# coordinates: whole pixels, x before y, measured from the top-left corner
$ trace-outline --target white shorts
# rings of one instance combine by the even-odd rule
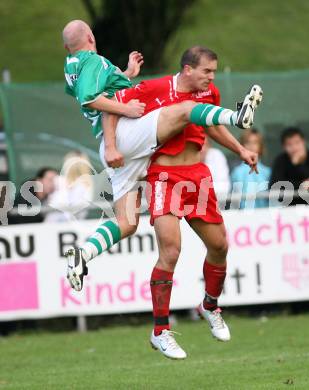
[[[116,142],[118,151],[124,156],[124,166],[120,168],[116,168],[110,176],[112,185],[114,202],[118,200],[123,196],[134,188],[139,180],[145,178],[151,155],[157,150],[157,127],[158,119],[161,107],[140,118],[134,119],[123,117],[119,119],[116,130]],[[104,158],[104,140],[102,136],[100,148],[100,158],[104,167],[108,167]]]

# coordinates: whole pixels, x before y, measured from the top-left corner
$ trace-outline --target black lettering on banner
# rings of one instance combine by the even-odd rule
[[[16,252],[19,256],[24,257],[28,257],[33,254],[34,250],[34,237],[33,235],[29,235],[28,238],[28,244],[27,249],[22,250],[21,245],[21,238],[20,236],[16,236],[15,239],[15,246]]]
[[[59,245],[59,256],[63,258],[66,251],[70,246],[75,245],[76,245],[78,237],[76,233],[72,232],[62,232],[64,233],[59,233],[59,237],[58,241]]]
[[[108,253],[112,255],[115,254],[121,254],[123,252],[122,249],[122,245],[123,241],[119,241],[117,244],[108,249]]]
[[[139,243],[139,252],[144,252],[144,240],[147,236],[149,238],[150,246],[150,251],[154,251],[154,239],[152,234],[149,233],[144,235],[136,234],[135,235],[128,238],[128,252],[131,253],[133,252],[132,247],[132,241],[137,239]]]
[[[151,252],[155,251],[155,247],[154,236],[150,233],[146,233],[148,234],[136,234],[127,238],[127,239],[123,240],[119,242],[115,245],[112,248],[108,249],[108,253],[112,255],[114,254],[131,253],[137,252],[142,253],[143,253],[146,247],[145,240],[146,238],[148,242],[148,247]],[[134,246],[134,241],[135,242],[139,243],[137,249],[135,244]]]
[[[234,272],[234,273],[227,275],[231,278],[235,279],[236,287],[236,293],[239,295],[243,293],[245,293],[244,292],[242,288],[242,279],[246,277],[247,276],[246,274],[241,272],[239,268],[236,268]],[[257,293],[260,294],[262,293],[262,283],[261,264],[259,263],[255,263],[255,266],[253,263],[253,271],[255,272],[255,277],[257,289]],[[226,289],[228,282],[223,285],[222,295],[227,294],[227,289]],[[200,277],[202,278],[199,278],[199,282],[201,282],[204,290],[204,277]],[[253,277],[254,275],[250,271],[250,275]],[[231,290],[231,286],[229,286],[229,291]]]
[[[260,293],[261,293],[261,268],[259,263],[256,263],[256,274],[257,288],[257,292]]]
[[[241,279],[247,275],[245,274],[240,272],[238,268],[236,268],[234,274],[231,274],[230,277],[235,279],[236,284],[236,288],[237,294],[241,294]]]
[[[11,258],[11,252],[10,243],[5,239],[1,237],[0,238],[0,243],[2,243],[5,251],[4,257],[0,254],[0,259],[2,258]]]

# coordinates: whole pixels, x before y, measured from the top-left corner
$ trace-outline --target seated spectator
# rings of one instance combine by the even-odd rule
[[[48,214],[45,221],[50,222],[60,222],[78,219],[85,219],[87,215],[88,211],[87,209],[93,197],[93,185],[91,168],[91,163],[86,155],[78,151],[68,153],[64,158],[63,168],[62,166],[61,174],[58,179],[57,189],[53,194],[49,201],[49,205],[54,208],[60,210]]]
[[[250,173],[250,169],[247,164],[241,163],[232,170],[231,178],[233,189],[233,193],[238,192],[243,195],[248,194],[256,194],[262,191],[267,191],[271,173],[271,169],[259,161],[257,165],[258,171],[259,173],[254,172]],[[240,142],[243,146],[251,151],[258,153],[260,159],[264,152],[264,142],[261,133],[254,129],[248,129],[243,132],[240,139]],[[240,203],[240,209],[249,208],[260,208],[268,206],[268,199],[247,199],[249,200],[242,199]]]
[[[303,132],[298,127],[289,127],[284,130],[281,135],[281,144],[284,151],[278,156],[277,156],[273,164],[270,183],[270,187],[278,181],[287,181],[293,184],[294,192],[300,189],[305,191],[309,189],[309,150],[308,150]],[[290,205],[303,204],[308,204],[308,202],[298,196],[295,195]]]
[[[55,182],[58,172],[53,168],[48,167],[44,167],[39,170],[34,179],[29,180],[34,183],[30,187],[24,189],[25,193],[23,193],[23,185],[20,191],[16,197],[14,203],[14,209],[20,205],[38,207],[47,205],[49,196],[54,192],[55,188]],[[15,213],[9,213],[8,220],[9,224],[36,223],[41,222],[45,219],[44,213],[40,212],[35,215],[22,215],[19,213],[17,214],[15,209]],[[29,200],[31,195],[37,198],[33,204]]]
[[[210,139],[206,136],[201,155],[201,161],[206,164],[209,168],[211,172],[213,179],[214,187],[215,191],[219,199],[221,195],[225,195],[229,192],[230,186],[229,168],[226,157],[221,150],[213,147],[211,147],[211,143]]]

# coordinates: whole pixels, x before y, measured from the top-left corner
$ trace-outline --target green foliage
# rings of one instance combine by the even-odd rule
[[[165,54],[169,62],[169,71],[178,69],[179,58],[184,50],[189,47],[198,44],[208,46],[217,52],[219,56],[219,68],[230,67],[232,71],[252,71],[283,70],[309,68],[309,52],[307,46],[307,42],[309,31],[308,17],[309,11],[309,2],[305,0],[261,0],[257,1],[237,0],[199,0],[187,13],[181,29],[177,31],[169,41]]]
[[[305,0],[260,0],[255,2],[244,0],[196,0],[191,7],[186,10],[184,20],[181,25],[176,21],[175,26],[178,30],[164,39],[163,45],[168,38],[167,48],[158,43],[154,38],[144,38],[152,31],[153,21],[151,16],[143,21],[142,27],[145,31],[145,36],[134,37],[138,30],[140,35],[143,31],[137,27],[135,22],[129,26],[132,33],[130,46],[124,47],[121,36],[118,49],[122,57],[118,60],[125,62],[129,49],[145,50],[146,44],[156,61],[155,71],[158,72],[162,57],[166,66],[163,71],[174,71],[178,69],[179,57],[186,48],[198,44],[204,44],[218,52],[220,69],[229,66],[234,71],[289,70],[287,69],[309,68],[309,54],[307,42],[309,31],[308,17],[309,11],[309,2]],[[5,67],[11,69],[13,81],[21,82],[63,79],[62,66],[65,52],[62,47],[61,34],[62,28],[70,19],[79,18],[91,22],[90,14],[86,7],[87,2],[93,4],[95,14],[107,15],[103,0],[48,0],[4,1],[0,1],[0,22],[2,34],[0,42],[0,70]],[[110,51],[108,38],[102,32],[102,46]],[[112,34],[117,28],[117,23],[110,22],[108,34]],[[137,20],[141,15],[140,11],[131,7],[130,11]],[[122,13],[118,21],[123,22],[128,20]],[[144,7],[148,6],[149,1],[143,1]],[[111,59],[116,63],[118,56]],[[156,37],[154,32],[151,36]]]
[[[82,19],[87,21],[88,16],[81,0],[68,0],[64,1],[56,0],[30,0],[24,1],[14,0],[0,1],[0,22],[2,34],[0,42],[0,70],[4,68],[10,69],[13,82],[21,82],[53,80],[63,80],[63,64],[65,52],[63,48],[61,33],[65,24],[72,19]]]
[[[66,390],[114,390],[148,389],[203,390],[207,389],[224,390],[280,390],[289,387],[297,389],[309,389],[308,369],[309,327],[309,315],[287,317],[283,316],[267,319],[227,318],[232,332],[232,340],[228,343],[220,343],[211,338],[208,326],[204,323],[180,323],[175,330],[181,332],[183,336],[176,336],[178,341],[188,354],[188,358],[182,362],[169,360],[151,349],[148,340],[151,326],[108,328],[79,335],[75,333],[18,335],[0,339],[0,388],[8,390],[16,389],[47,390],[61,389]]]
[[[157,54],[163,52],[171,34],[180,28],[183,14],[197,0],[136,0],[129,2],[126,0],[102,0],[100,9],[96,6],[98,2],[97,0],[83,0],[86,7],[92,20],[93,31],[96,38],[98,51],[102,53],[123,69],[127,63],[127,53],[133,50],[138,50],[142,52],[145,60],[144,69],[147,72],[159,72],[163,69],[164,63],[163,56]]]

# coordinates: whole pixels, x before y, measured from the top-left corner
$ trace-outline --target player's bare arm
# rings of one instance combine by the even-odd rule
[[[103,138],[104,136],[105,151],[104,155],[106,163],[113,168],[118,168],[124,165],[124,159],[122,154],[117,150],[115,130],[119,119],[119,115],[104,113],[102,121],[104,131]],[[142,54],[138,51],[134,51],[129,54],[129,59],[127,68],[124,73],[127,77],[132,78],[136,77],[140,73],[140,69],[143,63],[144,63]]]
[[[126,116],[132,118],[137,118],[142,116],[144,112],[145,104],[141,103],[137,100],[132,100],[125,104],[115,101],[117,100],[112,100],[101,95],[94,101],[88,104],[87,107],[96,110],[113,114],[116,114],[122,116]]]
[[[114,168],[118,168],[124,165],[124,159],[122,154],[117,150],[116,137],[116,127],[119,119],[119,115],[104,112],[102,122],[102,126],[104,130],[103,134],[105,147],[104,157],[106,162],[108,166]],[[139,100],[133,99],[126,104],[126,106],[134,105],[135,103],[142,104],[143,111],[139,111],[143,114],[145,105],[144,103],[139,103]],[[112,98],[112,101],[117,102],[116,98]],[[122,102],[118,104],[123,104]]]
[[[250,173],[254,171],[258,173],[257,167],[258,159],[258,154],[250,151],[243,147],[239,142],[226,127],[222,125],[216,126],[211,126],[205,129],[206,133],[213,139],[221,145],[232,151],[238,155],[245,163],[249,165],[251,169]]]
[[[115,130],[119,119],[118,115],[104,113],[103,118],[103,123],[104,133],[103,133],[105,148],[104,157],[106,162],[108,166],[114,168],[118,168],[124,165],[124,158],[122,154],[117,150],[116,137]]]

